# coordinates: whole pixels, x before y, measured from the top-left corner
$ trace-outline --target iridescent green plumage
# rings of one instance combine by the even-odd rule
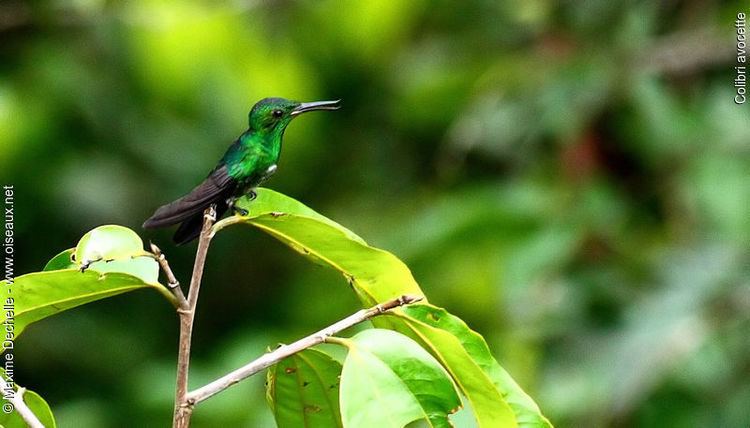
[[[181,223],[173,238],[176,243],[183,244],[197,238],[201,229],[203,211],[214,203],[219,218],[232,206],[235,199],[241,196],[252,193],[253,189],[275,172],[281,149],[284,131],[294,117],[308,111],[338,109],[338,101],[326,101],[307,103],[302,103],[281,98],[267,98],[256,103],[249,113],[249,128],[229,148],[217,165],[203,182],[182,198],[161,207],[143,224],[143,228],[156,228]]]

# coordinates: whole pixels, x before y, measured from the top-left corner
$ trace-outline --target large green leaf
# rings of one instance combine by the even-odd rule
[[[119,260],[105,261],[99,261],[91,264],[88,269],[96,272],[103,273],[113,272],[124,273],[134,276],[140,279],[145,283],[152,284],[157,284],[158,280],[159,269],[158,262],[152,258],[148,257],[139,257],[137,258],[128,258]]]
[[[343,366],[324,352],[309,349],[284,359],[269,369],[267,380],[267,398],[279,428],[290,427],[325,428],[342,426],[339,408],[339,376]]]
[[[342,369],[340,398],[342,419],[345,427],[370,428],[400,428],[416,420],[423,420],[431,427],[444,427],[451,426],[447,415],[459,409],[461,404],[454,385],[445,370],[430,354],[409,338],[396,332],[380,329],[369,329],[341,342],[347,346],[348,353]]]
[[[146,283],[140,278],[126,273],[114,272],[101,273],[93,270],[82,271],[75,269],[60,270],[40,272],[18,276],[10,287],[14,296],[14,311],[0,311],[0,323],[4,323],[8,318],[12,318],[15,325],[15,335],[19,336],[29,324],[68,309],[90,302],[130,291],[145,288],[152,288],[164,294],[169,295],[165,288],[157,283]],[[7,283],[3,280],[3,286],[8,287]]]
[[[542,415],[537,405],[499,364],[492,356],[484,339],[477,333],[469,328],[462,320],[443,309],[427,304],[420,304],[405,307],[394,311],[395,316],[402,320],[411,332],[418,337],[425,347],[433,352],[453,375],[475,408],[492,411],[492,402],[506,401],[515,415],[515,421],[509,420],[505,421],[506,426],[516,424],[522,427],[552,427],[551,423]],[[496,423],[507,417],[507,412],[498,408],[495,417],[488,413],[487,417],[497,418]],[[440,352],[440,349],[452,349],[456,352]],[[489,384],[494,385],[496,391],[488,392],[492,389]],[[465,392],[476,388],[476,393]],[[455,368],[460,368],[460,372],[454,372]],[[465,381],[472,378],[472,382]]]
[[[369,246],[352,232],[315,212],[298,201],[267,189],[259,189],[255,201],[243,199],[238,203],[250,213],[244,217],[232,217],[217,224],[216,229],[235,223],[245,223],[262,229],[305,256],[341,272],[366,307],[405,294],[424,295],[408,268],[392,254]],[[479,427],[551,427],[536,405],[501,367],[491,355],[484,340],[476,333],[472,331],[459,319],[443,310],[429,306],[425,305],[413,305],[407,310],[396,310],[397,316],[379,317],[374,320],[375,326],[396,330],[418,341],[442,363],[470,402]]]
[[[149,256],[133,256],[130,254],[124,254],[122,258],[116,259],[104,259],[88,263],[88,266],[83,270],[89,270],[102,273],[107,272],[117,272],[126,273],[140,278],[147,283],[154,283],[158,282],[159,266],[155,259]],[[69,269],[81,269],[84,265],[75,261],[76,248],[72,248],[61,252],[51,259],[45,266],[43,271],[49,271]]]
[[[44,399],[35,392],[26,389],[22,397],[23,401],[29,409],[46,428],[56,428],[56,423],[50,408]],[[25,428],[28,426],[15,409],[6,414],[6,407],[10,401],[3,401],[3,411],[0,412],[0,427],[7,428]],[[0,368],[0,376],[7,380],[7,377],[4,370]],[[17,393],[19,385],[15,385],[13,389]]]
[[[257,192],[257,197],[253,202],[244,197],[238,202],[239,206],[248,210],[249,214],[245,217],[233,217],[217,224],[220,229],[224,223],[238,221],[253,225],[269,233],[305,256],[319,263],[333,267],[344,275],[365,305],[369,306],[405,294],[422,295],[422,292],[414,280],[408,267],[391,253],[367,245],[363,239],[347,229],[313,211],[308,207],[293,199],[268,189],[260,188]]]
[[[27,325],[65,310],[87,303],[142,288],[153,288],[171,301],[175,298],[158,281],[159,265],[144,249],[140,237],[131,230],[121,226],[105,225],[94,229],[83,236],[76,247],[60,252],[48,262],[42,272],[31,273],[17,277],[10,287],[14,301],[13,312],[5,311],[0,312],[0,323],[13,318],[16,336],[20,335]],[[7,281],[2,282],[7,287]]]

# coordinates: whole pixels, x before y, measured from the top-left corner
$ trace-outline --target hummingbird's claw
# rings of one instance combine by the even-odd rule
[[[238,215],[242,216],[246,216],[249,214],[248,210],[247,210],[236,205],[236,199],[232,198],[232,199],[227,200],[228,208],[230,211]]]

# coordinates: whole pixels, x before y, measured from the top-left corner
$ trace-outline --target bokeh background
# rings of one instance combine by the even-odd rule
[[[162,246],[180,279],[187,282],[195,246],[173,247],[169,231],[145,232],[139,227],[156,207],[183,194],[202,179],[246,124],[248,110],[260,97],[279,96],[302,100],[344,99],[340,112],[308,114],[289,127],[278,172],[267,185],[298,199],[405,260],[433,303],[448,308],[485,336],[498,359],[558,427],[747,427],[750,422],[750,182],[750,105],[734,105],[735,17],[748,3],[704,0],[555,2],[547,0],[385,1],[120,1],[88,0],[33,2],[7,0],[0,3],[0,168],[3,182],[16,185],[17,272],[39,271],[47,260],[95,226],[112,223],[128,226]],[[167,426],[172,408],[177,329],[175,313],[156,293],[144,291],[81,307],[31,326],[17,344],[17,381],[48,399],[62,427]],[[222,232],[211,249],[197,318],[192,383],[196,387],[281,342],[287,342],[352,312],[358,304],[339,275],[308,263],[271,238],[249,227]],[[198,407],[194,426],[268,427],[273,422],[264,400],[262,375]],[[465,414],[457,426],[472,426]]]

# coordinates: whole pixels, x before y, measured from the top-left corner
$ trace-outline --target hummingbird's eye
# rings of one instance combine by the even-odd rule
[[[277,109],[272,112],[273,117],[279,119],[277,118],[281,118],[283,114],[283,111],[279,109]]]

